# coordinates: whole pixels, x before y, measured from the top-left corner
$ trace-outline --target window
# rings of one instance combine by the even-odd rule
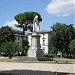
[[[42,40],[42,45],[45,45],[45,37],[43,37]]]
[[[43,45],[45,45],[45,39],[43,39]]]
[[[15,36],[15,40],[17,40],[17,36]]]
[[[19,36],[17,37],[18,39],[19,41]]]
[[[41,38],[44,39],[45,39],[45,37]]]
[[[14,36],[14,37],[16,41],[16,36]]]

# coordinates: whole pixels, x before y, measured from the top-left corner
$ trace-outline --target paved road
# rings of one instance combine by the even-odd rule
[[[75,64],[56,64],[42,63],[20,63],[6,62],[0,62],[0,72],[5,72],[18,73],[22,75],[56,75],[52,72],[62,72],[71,73],[75,73]]]

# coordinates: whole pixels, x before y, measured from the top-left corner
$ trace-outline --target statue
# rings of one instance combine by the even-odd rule
[[[44,53],[42,49],[40,49],[40,36],[41,35],[37,34],[37,32],[39,29],[39,25],[38,16],[36,15],[33,21],[33,32],[31,36],[31,45],[29,49],[28,50],[28,57],[34,58],[34,59],[38,60],[38,59],[43,57]]]
[[[39,30],[39,25],[38,16],[36,15],[33,21],[33,32],[35,32]]]

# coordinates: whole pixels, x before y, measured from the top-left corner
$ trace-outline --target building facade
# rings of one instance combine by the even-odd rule
[[[22,35],[18,34],[15,34],[15,43],[16,41],[18,45],[21,49],[22,47]]]
[[[45,54],[49,54],[51,51],[52,43],[50,31],[46,30],[40,30],[36,32],[38,33],[37,34],[41,35],[40,36],[40,46],[44,53]],[[15,42],[17,42],[17,43],[21,49],[20,50],[22,49],[22,33],[21,35],[22,31],[16,31],[15,36]],[[32,32],[29,32],[27,36],[26,34],[26,38],[28,38],[29,46],[31,46],[32,39],[31,35],[32,37]]]
[[[40,30],[36,32],[38,33],[37,34],[41,35],[40,36],[40,44],[42,51],[43,49],[44,54],[48,54],[50,52],[51,48],[51,42],[50,38],[51,40],[50,32],[46,30]],[[32,36],[32,33],[28,33],[28,36],[29,46],[31,46],[32,39],[31,34]]]

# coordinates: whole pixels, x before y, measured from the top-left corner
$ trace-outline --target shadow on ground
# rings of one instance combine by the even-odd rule
[[[40,71],[28,70],[11,70],[9,71],[0,71],[0,73],[9,73],[13,74],[26,75],[69,75],[69,74],[63,73],[59,73],[47,71]],[[75,74],[70,74],[71,75],[75,75]]]

